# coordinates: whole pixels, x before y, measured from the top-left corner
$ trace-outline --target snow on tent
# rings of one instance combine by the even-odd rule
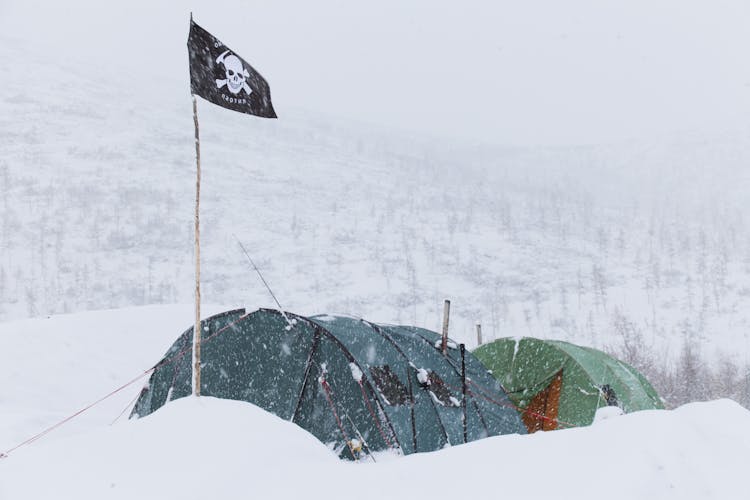
[[[351,459],[362,453],[392,449],[405,454],[437,450],[445,446],[464,442],[461,363],[460,350],[452,343],[445,357],[439,348],[440,335],[417,327],[377,325],[353,318],[326,315],[307,318],[287,313],[294,325],[291,329],[282,314],[274,310],[261,309],[246,315],[244,310],[229,311],[203,320],[201,395],[248,401],[304,428],[330,447],[341,457]],[[470,389],[466,391],[466,440],[471,441],[494,435],[527,432],[520,416],[498,383],[475,357],[465,352],[466,381]],[[144,417],[170,401],[191,394],[192,327],[178,339],[158,364],[135,405],[131,417]]]
[[[597,409],[604,406],[618,406],[626,413],[648,409],[663,409],[663,404],[650,383],[634,368],[600,351],[560,341],[529,338],[502,338],[479,347],[472,352],[493,374],[513,401],[523,411],[522,418],[530,433],[539,430],[552,430],[559,427],[588,425],[592,423]]]

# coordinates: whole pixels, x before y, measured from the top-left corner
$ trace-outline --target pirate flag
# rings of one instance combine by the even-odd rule
[[[265,79],[245,61],[212,35],[195,23],[191,18],[191,25],[187,44],[189,55],[191,86],[191,92],[213,103],[231,110],[267,118],[277,118],[272,105],[269,86]]]

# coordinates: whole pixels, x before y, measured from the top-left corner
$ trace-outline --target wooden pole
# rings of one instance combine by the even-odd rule
[[[481,322],[477,322],[476,324],[477,342],[477,346],[481,346],[483,341],[482,336]]]
[[[445,299],[444,304],[443,324],[442,333],[442,337],[441,350],[443,355],[447,355],[447,351],[448,329],[449,325],[450,305],[450,300]]]
[[[200,150],[199,129],[196,98],[192,93],[193,114],[195,130],[196,166],[196,191],[195,214],[195,247],[194,251],[195,257],[195,318],[193,342],[193,351],[194,373],[193,392],[196,397],[200,397],[201,377],[201,348],[202,334],[200,308],[200,231],[199,218],[200,196],[201,166],[200,168]]]

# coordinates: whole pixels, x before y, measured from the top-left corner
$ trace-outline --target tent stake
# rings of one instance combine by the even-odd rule
[[[442,337],[441,350],[443,355],[447,355],[447,351],[448,329],[449,325],[450,305],[450,300],[445,299],[444,304],[443,318],[442,333]]]
[[[201,377],[201,340],[202,335],[200,309],[200,234],[199,217],[200,195],[201,167],[200,169],[200,151],[199,128],[196,99],[193,93],[192,98],[195,133],[196,163],[196,191],[195,214],[195,319],[193,341],[194,381],[193,392],[196,397],[200,397]]]

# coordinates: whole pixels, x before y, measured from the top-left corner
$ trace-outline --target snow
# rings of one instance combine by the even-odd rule
[[[519,349],[521,339],[520,337],[516,337],[515,339],[514,337],[514,349],[512,359],[512,363],[514,363]]]
[[[594,423],[597,423],[601,421],[614,418],[623,415],[624,411],[620,408],[616,406],[606,406],[598,409],[597,410],[594,417]]]
[[[673,411],[650,411],[598,420],[595,426],[522,436],[500,436],[425,454],[401,457],[381,453],[356,465],[339,461],[329,449],[305,431],[247,403],[207,398],[182,398],[141,420],[114,420],[138,393],[145,379],[30,445],[19,448],[0,461],[0,499],[50,498],[83,500],[165,498],[201,499],[246,496],[287,499],[348,499],[355,490],[358,498],[372,499],[485,497],[501,488],[507,498],[556,498],[601,499],[603,490],[612,499],[652,498],[663,499],[742,498],[747,457],[750,453],[750,412],[729,400],[690,404]],[[0,323],[0,380],[5,381],[0,398],[0,451],[8,449],[152,366],[191,320],[191,306],[141,307]],[[539,464],[555,464],[545,468],[545,481],[538,481]],[[205,305],[207,313],[231,308]],[[449,481],[433,474],[438,470],[450,475]],[[200,481],[191,471],[200,464]]]
[[[434,403],[441,406],[445,406],[445,405],[442,401],[441,402],[433,391],[428,391],[429,394]]]
[[[356,363],[350,361],[349,366],[352,376],[358,383],[362,381],[363,374],[359,367],[358,367]]]
[[[356,465],[339,461],[326,447],[298,427],[246,403],[202,397],[177,400],[147,418],[92,430],[82,435],[36,444],[0,462],[0,498],[11,500],[32,498],[119,499],[174,498],[191,499],[247,497],[289,499],[349,499],[354,491],[358,499],[483,498],[501,491],[505,498],[553,498],[602,499],[629,499],[637,498],[685,500],[711,498],[744,499],[747,455],[750,451],[750,440],[745,430],[750,424],[750,413],[729,400],[691,404],[674,411],[656,411],[633,414],[585,428],[521,436],[500,436],[438,451],[374,463],[365,460]],[[539,480],[539,467],[544,469],[544,481]]]
[[[429,376],[429,372],[425,369],[420,367],[417,371],[417,378],[420,383],[424,385],[429,385],[430,383]]]
[[[458,345],[453,341],[449,339],[446,342],[446,346],[451,349],[457,349]],[[441,348],[442,346],[442,339],[438,339],[434,344],[434,348]]]
[[[0,378],[4,386],[0,393],[0,446],[3,450],[67,416],[149,369],[159,360],[181,333],[192,325],[193,305],[150,306],[64,315],[0,323]],[[68,435],[93,426],[108,425],[137,394],[148,378],[144,377],[132,386],[80,416],[69,424],[55,431],[55,435]],[[233,307],[205,304],[201,307],[205,315],[218,313]]]

